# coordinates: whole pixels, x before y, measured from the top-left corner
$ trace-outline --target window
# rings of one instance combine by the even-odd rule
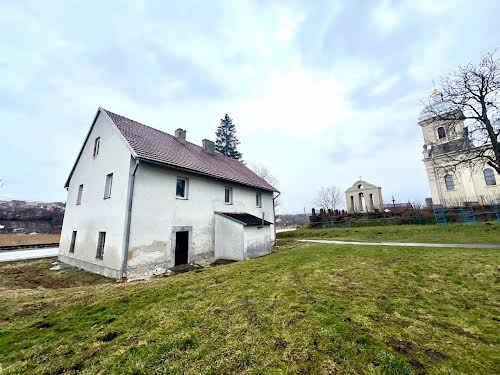
[[[495,186],[496,184],[496,180],[493,169],[489,168],[488,168],[483,171],[486,185],[489,186]]]
[[[111,197],[112,185],[113,177],[113,173],[111,173],[106,176],[105,189],[104,195],[104,199],[107,199]]]
[[[447,191],[448,190],[454,190],[455,186],[454,185],[454,181],[452,176],[450,175],[446,175],[444,178]]]
[[[225,203],[227,204],[231,204],[233,203],[233,199],[232,197],[233,193],[232,188],[228,187],[225,187]]]
[[[262,198],[261,193],[256,193],[256,206],[258,207],[262,207]]]
[[[104,251],[105,244],[106,232],[99,232],[96,257],[98,259],[103,259]]]
[[[183,178],[177,178],[176,189],[176,197],[179,198],[183,199],[187,199],[187,179]]]
[[[95,140],[94,145],[93,156],[94,158],[98,156],[99,152],[100,142],[100,137],[97,137]]]
[[[75,248],[75,244],[76,240],[77,231],[73,231],[72,234],[71,242],[69,251],[70,253],[74,253]]]
[[[437,131],[438,135],[438,139],[442,139],[446,138],[446,132],[444,127],[438,127]]]
[[[78,189],[77,200],[76,204],[79,205],[81,204],[82,195],[83,191],[83,186],[85,185],[81,184]]]

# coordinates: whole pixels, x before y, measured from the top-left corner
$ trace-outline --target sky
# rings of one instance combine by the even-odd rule
[[[417,120],[424,99],[431,93],[435,82],[458,66],[477,61],[500,46],[500,30],[496,16],[500,11],[500,3],[495,1],[324,1],[318,0],[256,1],[44,1],[2,2],[0,16],[0,180],[0,199],[65,201],[67,193],[63,186],[99,106],[170,133],[180,126],[187,130],[187,140],[200,145],[203,138],[213,139],[221,118],[227,113],[234,119],[245,163],[266,165],[276,178],[282,195],[281,212],[299,213],[314,206],[316,192],[323,186],[336,185],[343,191],[360,178],[382,187],[383,200],[422,201],[430,195],[421,156],[422,140]]]

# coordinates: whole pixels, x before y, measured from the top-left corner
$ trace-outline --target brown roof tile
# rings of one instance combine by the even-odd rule
[[[271,191],[278,191],[274,187],[258,176],[241,162],[217,153],[213,154],[204,151],[202,147],[189,142],[181,142],[176,137],[104,109],[101,109],[109,116],[140,159],[180,168],[226,180]]]

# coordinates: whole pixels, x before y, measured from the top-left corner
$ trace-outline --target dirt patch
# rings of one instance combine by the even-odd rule
[[[395,351],[399,353],[406,354],[410,353],[413,349],[414,346],[411,342],[395,338],[390,338],[387,342],[388,345]]]
[[[439,360],[437,361],[445,360],[449,358],[448,355],[445,354],[438,351],[430,348],[425,350],[426,355],[430,358],[434,360]]]
[[[422,363],[415,359],[412,359],[408,362],[410,362],[410,364],[414,369],[416,374],[419,375],[425,375],[426,373],[426,371],[424,366]]]
[[[31,328],[42,329],[46,329],[52,327],[54,324],[50,322],[44,321],[40,321],[35,323],[30,326]]]
[[[100,284],[113,282],[113,280],[102,276],[93,274],[73,267],[66,267],[62,270],[58,271],[53,271],[49,269],[53,266],[54,258],[49,259],[22,261],[15,262],[0,263],[0,291],[3,289],[36,289],[40,288],[51,289],[58,289],[69,288],[78,286]]]
[[[103,342],[109,342],[113,340],[120,335],[119,334],[119,333],[115,331],[112,331],[97,337],[97,340]]]

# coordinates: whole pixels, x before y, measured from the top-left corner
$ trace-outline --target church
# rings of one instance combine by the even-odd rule
[[[465,163],[452,168],[450,160],[456,160],[468,150],[472,148],[469,135],[462,112],[458,109],[450,107],[443,99],[441,94],[435,90],[431,96],[432,106],[443,113],[456,112],[459,121],[443,121],[436,117],[436,113],[424,108],[419,117],[418,124],[422,130],[424,143],[423,148],[423,160],[428,178],[433,205],[441,205],[447,207],[454,207],[469,204],[481,204],[486,205],[500,203],[500,177],[496,171],[485,163],[471,167]]]

